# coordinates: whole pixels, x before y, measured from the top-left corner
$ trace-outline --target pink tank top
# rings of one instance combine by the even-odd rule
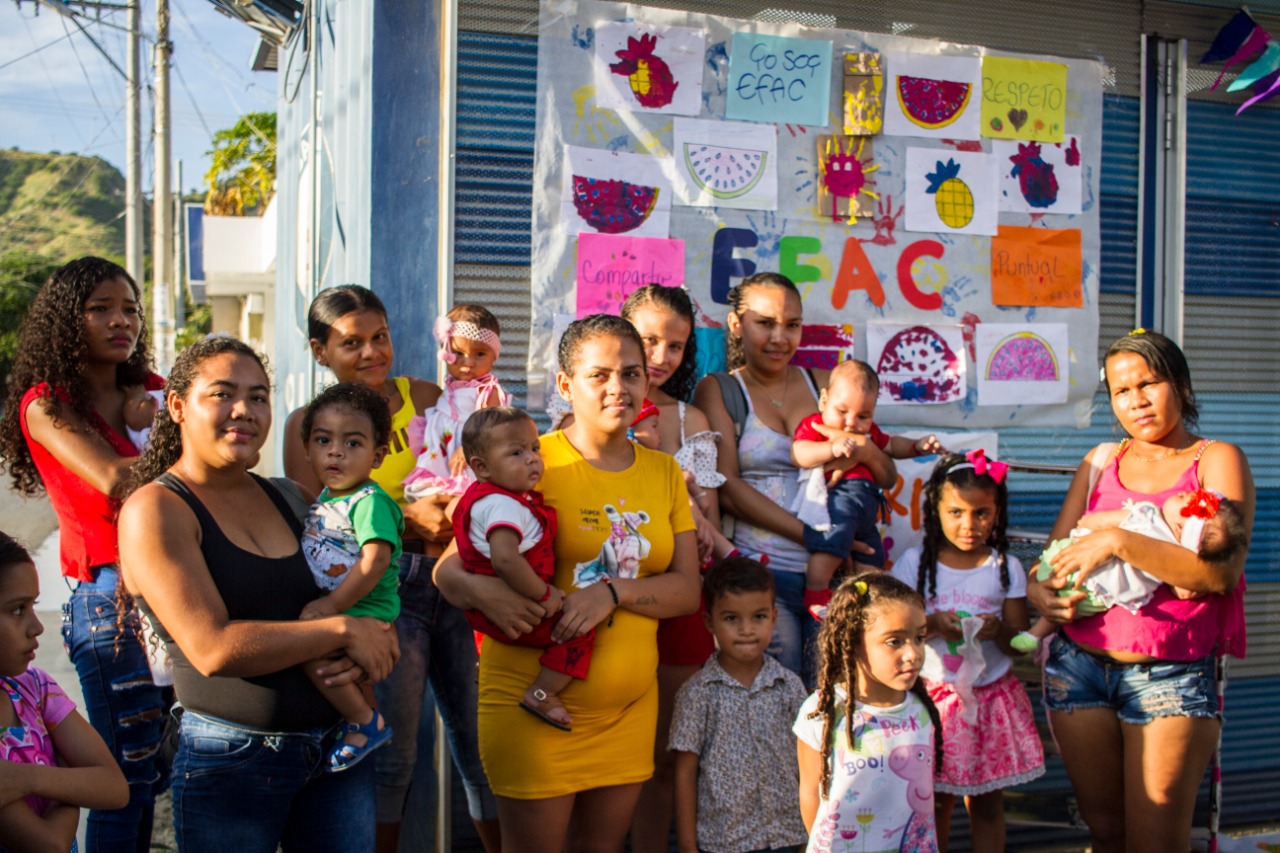
[[[1192,661],[1217,652],[1243,659],[1246,648],[1243,596],[1245,585],[1243,576],[1234,590],[1226,595],[1208,595],[1189,600],[1179,600],[1169,585],[1161,585],[1136,616],[1122,607],[1113,607],[1102,613],[1080,619],[1062,628],[1073,641],[1101,649],[1141,654],[1168,661]],[[1124,500],[1149,501],[1159,506],[1176,492],[1194,490],[1200,486],[1197,463],[1211,441],[1205,440],[1201,444],[1191,465],[1170,488],[1151,494],[1129,490],[1120,481],[1119,460],[1126,448],[1122,448],[1104,470],[1088,503],[1088,512],[1121,508]]]

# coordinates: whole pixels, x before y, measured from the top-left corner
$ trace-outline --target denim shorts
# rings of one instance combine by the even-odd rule
[[[1044,671],[1044,704],[1047,711],[1069,712],[1093,708],[1114,709],[1121,722],[1136,725],[1145,725],[1158,718],[1171,716],[1222,719],[1215,687],[1214,659],[1212,655],[1188,662],[1175,661],[1140,664],[1126,664],[1112,661],[1086,651],[1059,630],[1052,641]]]
[[[885,498],[877,485],[870,480],[847,477],[829,490],[827,496],[830,527],[825,531],[819,531],[805,525],[803,537],[806,549],[811,553],[825,553],[844,559],[850,555],[855,540],[875,548],[875,554],[857,554],[857,561],[883,569],[885,560],[883,546],[877,523]]]

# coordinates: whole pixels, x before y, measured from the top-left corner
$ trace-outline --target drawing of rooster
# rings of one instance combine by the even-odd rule
[[[664,60],[653,53],[657,43],[657,36],[648,33],[639,38],[629,37],[627,49],[615,51],[619,62],[610,65],[611,72],[627,77],[635,97],[642,106],[650,108],[659,108],[670,104],[679,85],[674,81],[670,68]]]

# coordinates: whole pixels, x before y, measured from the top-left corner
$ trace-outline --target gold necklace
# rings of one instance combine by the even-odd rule
[[[1136,449],[1131,449],[1130,454],[1137,460],[1146,463],[1154,463],[1163,461],[1188,450],[1196,444],[1196,440],[1193,439],[1190,443],[1180,448],[1168,449],[1164,453],[1157,456],[1147,457],[1138,454]]]
[[[782,409],[788,393],[791,373],[791,369],[788,365],[786,376],[784,380],[784,387],[782,400],[775,399],[770,395],[767,387],[756,378],[749,371],[745,371],[747,375],[756,386],[762,390],[770,403],[777,409]]]

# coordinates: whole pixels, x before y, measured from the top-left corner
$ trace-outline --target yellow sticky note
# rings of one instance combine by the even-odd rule
[[[986,56],[982,64],[982,89],[981,134],[989,138],[1017,139],[1056,143],[1064,140],[1067,91],[1067,67],[1060,63]]]

